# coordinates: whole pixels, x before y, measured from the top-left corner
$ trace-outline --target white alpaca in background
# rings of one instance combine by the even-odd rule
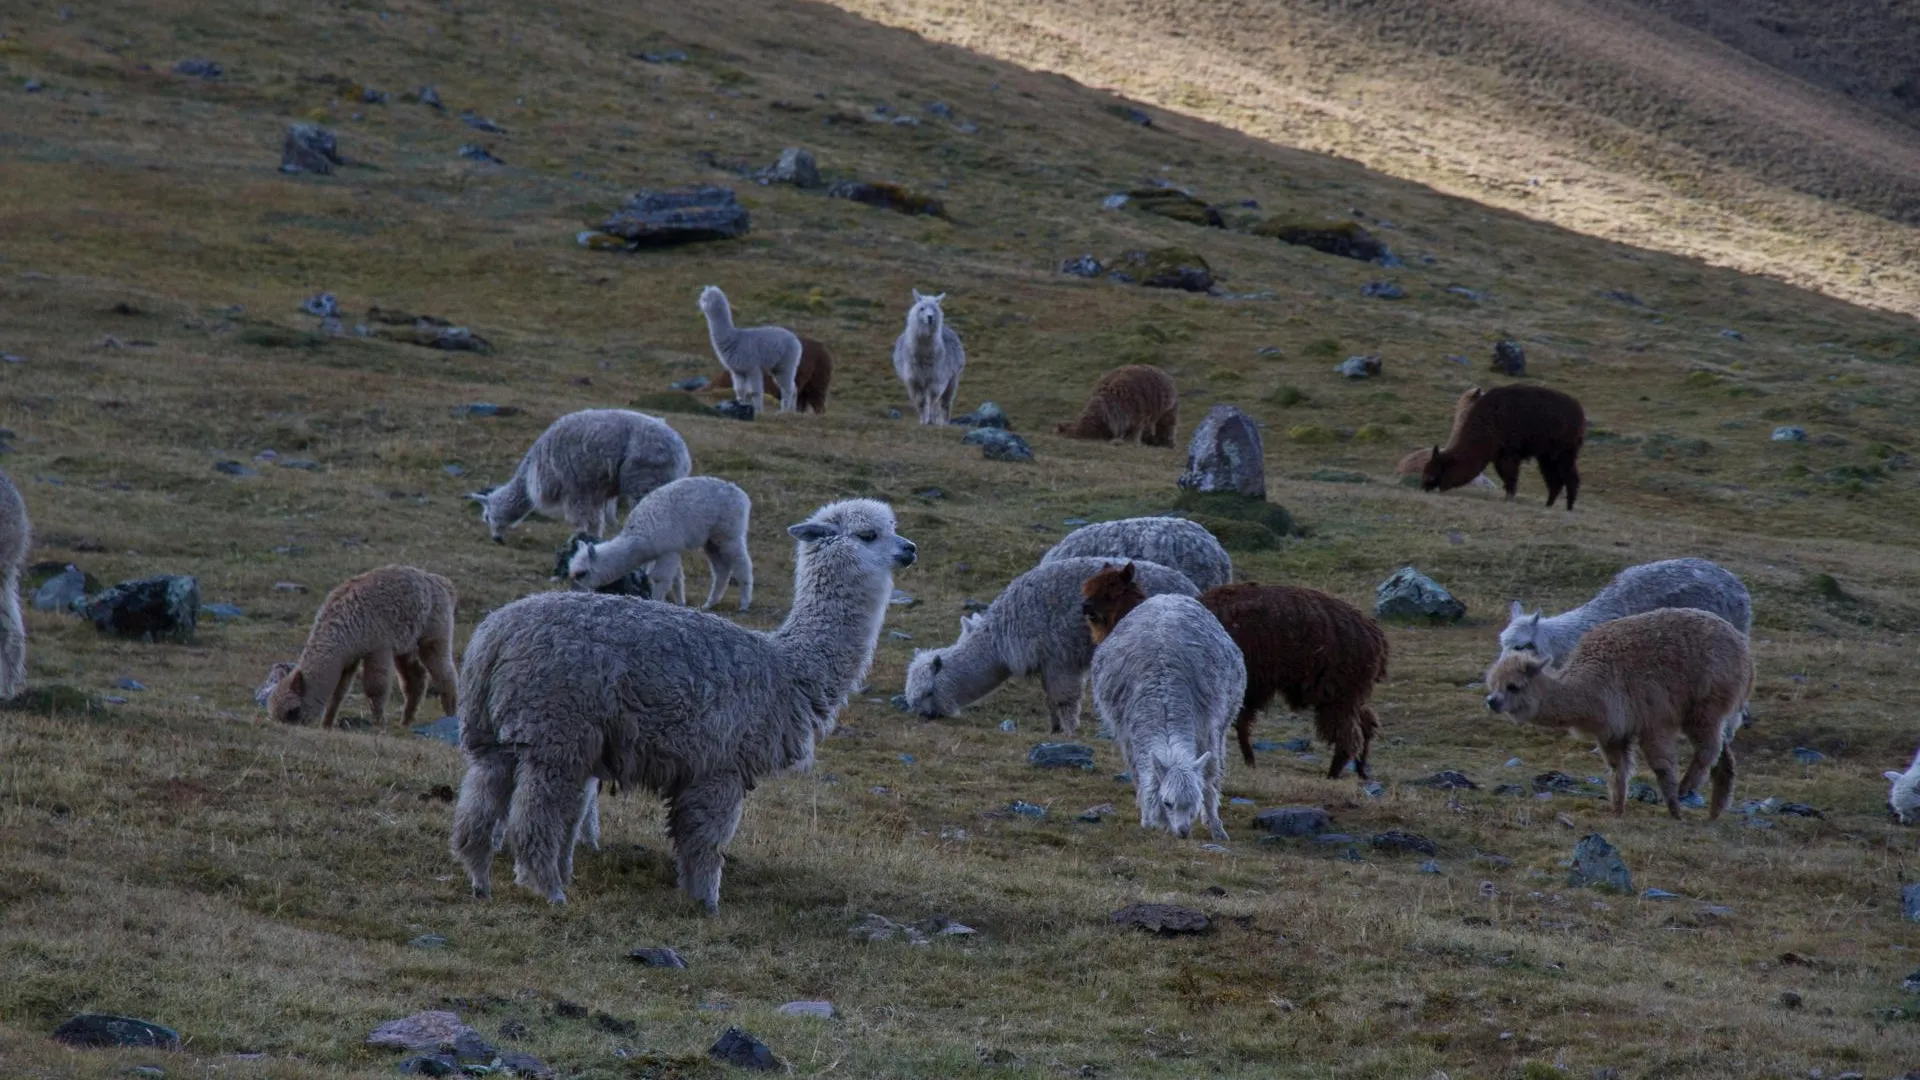
[[[757,416],[764,411],[764,382],[770,376],[780,389],[780,412],[794,411],[797,404],[796,376],[803,350],[802,342],[791,330],[773,326],[741,328],[734,325],[729,301],[721,289],[711,285],[704,288],[699,299],[699,306],[706,318],[713,347],[719,362],[730,373],[735,402],[750,402]]]
[[[748,610],[753,590],[752,564],[746,543],[752,499],[739,486],[717,477],[687,477],[658,487],[633,508],[620,535],[602,543],[582,545],[572,556],[568,574],[575,584],[590,591],[619,580],[635,569],[645,568],[663,600],[673,595],[678,603],[686,604],[685,580],[680,552],[697,547],[705,551],[713,577],[703,610],[710,609],[720,600],[730,580],[741,584],[739,610]]]
[[[945,323],[941,303],[947,294],[923,295],[915,289],[914,303],[906,318],[905,328],[896,340],[893,355],[894,369],[905,386],[922,424],[944,425],[949,422],[960,378],[966,362],[965,350],[957,333]]]

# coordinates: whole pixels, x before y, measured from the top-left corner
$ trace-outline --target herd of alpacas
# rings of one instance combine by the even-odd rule
[[[333,725],[355,671],[377,726],[397,674],[410,723],[431,684],[446,713],[458,717],[465,766],[450,842],[478,897],[490,895],[493,856],[509,849],[518,885],[563,904],[577,846],[599,847],[598,792],[640,788],[663,799],[680,890],[715,912],[726,847],[739,825],[746,796],[762,778],[807,766],[870,666],[897,571],[917,560],[889,505],[864,498],[831,503],[786,530],[798,548],[791,610],[774,631],[752,631],[710,612],[733,584],[744,612],[753,597],[749,493],[721,477],[695,476],[686,442],[663,419],[628,410],[592,409],[561,416],[535,440],[505,484],[474,495],[493,541],[533,513],[562,520],[577,533],[562,565],[570,588],[526,596],[488,614],[473,631],[455,676],[453,582],[408,565],[379,567],[345,581],[324,597],[298,660],[275,665],[256,696],[275,721]],[[1075,733],[1086,686],[1132,777],[1143,827],[1227,839],[1218,809],[1231,725],[1245,766],[1254,766],[1253,723],[1275,697],[1312,718],[1332,757],[1327,776],[1366,776],[1381,720],[1369,700],[1388,670],[1389,641],[1373,619],[1342,599],[1308,587],[1235,582],[1230,556],[1203,525],[1177,517],[1144,517],[1086,525],[1064,538],[981,612],[964,616],[951,645],[917,651],[906,674],[905,709],[923,718],[952,717],[1015,676],[1038,675],[1053,732]],[[1728,808],[1736,771],[1732,742],[1753,689],[1750,594],[1737,577],[1703,558],[1678,558],[1626,568],[1585,605],[1553,617],[1515,602],[1485,682],[1487,708],[1515,720],[1592,736],[1611,767],[1612,810],[1623,814],[1636,751],[1652,771],[1672,817],[1710,778],[1709,817]],[[1461,395],[1449,439],[1400,463],[1430,491],[1465,486],[1491,463],[1512,499],[1524,460],[1536,459],[1550,494],[1574,507],[1585,421],[1577,400],[1551,388],[1511,385]],[[759,410],[770,392],[782,411],[825,411],[834,361],[824,346],[779,327],[736,328],[725,293],[708,286],[698,300],[734,400]],[[1080,418],[1060,425],[1062,435],[1173,446],[1178,396],[1165,372],[1133,364],[1103,376]],[[936,295],[915,294],[892,360],[921,424],[949,423],[966,354]],[[0,700],[23,690],[26,650],[17,592],[32,536],[20,491],[0,473]],[[1895,812],[1920,815],[1920,755],[1906,773],[1888,772]],[[699,611],[687,607],[683,552],[704,551],[712,581]],[[662,598],[626,594],[636,577]],[[622,528],[609,537],[621,502],[631,507]],[[1680,737],[1693,751],[1681,771]]]

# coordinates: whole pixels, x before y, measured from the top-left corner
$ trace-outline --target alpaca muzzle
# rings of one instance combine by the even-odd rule
[[[894,556],[894,563],[901,568],[913,566],[917,559],[917,547],[913,542],[901,536],[899,540],[899,545]]]
[[[1503,703],[1500,694],[1491,694],[1486,697],[1485,702],[1489,710],[1497,713],[1501,711]]]

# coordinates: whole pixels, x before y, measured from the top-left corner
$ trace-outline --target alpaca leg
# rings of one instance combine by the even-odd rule
[[[1724,743],[1721,749],[1720,756],[1711,769],[1712,783],[1709,804],[1709,820],[1717,819],[1726,809],[1730,803],[1736,770],[1735,756],[1731,743]]]
[[[431,683],[439,698],[443,716],[458,715],[457,682],[449,635],[446,639],[437,637],[421,639],[418,658],[430,677]]]
[[[743,537],[735,537],[727,541],[719,547],[720,554],[726,578],[739,585],[739,611],[748,611],[751,602],[753,585],[752,561]],[[716,587],[717,591],[713,599],[717,601],[723,588]],[[720,580],[721,569],[716,568],[716,581]]]
[[[1211,748],[1212,756],[1209,762],[1205,810],[1206,821],[1212,838],[1215,842],[1226,842],[1229,838],[1220,817],[1219,806],[1221,790],[1225,770],[1222,740],[1216,735]]]
[[[1613,811],[1616,816],[1624,816],[1627,790],[1634,764],[1631,744],[1624,740],[1616,743],[1604,744],[1601,749],[1612,771],[1610,789]]]
[[[1516,456],[1502,454],[1495,459],[1494,467],[1502,482],[1507,499],[1510,501],[1516,497],[1522,459]]]
[[[737,832],[745,800],[745,786],[738,774],[724,773],[705,777],[670,798],[667,827],[678,870],[678,886],[691,897],[700,902],[709,914],[716,913],[724,861],[721,851]]]
[[[702,546],[710,569],[711,579],[709,593],[700,610],[711,610],[724,594],[729,580],[728,564],[718,544],[710,542]]]
[[[575,759],[574,746],[531,746],[522,750],[515,776],[514,791],[507,823],[507,839],[513,851],[516,882],[556,904],[564,904],[565,869],[569,866],[573,838],[579,822],[585,796],[584,769]]]
[[[0,700],[6,700],[19,695],[25,688],[26,635],[19,599],[18,567],[8,567],[0,584],[5,595],[0,595]]]
[[[1159,418],[1154,427],[1153,434],[1147,445],[1162,447],[1173,447],[1177,434],[1178,416],[1177,411],[1170,411]]]
[[[797,355],[782,362],[775,372],[781,401],[780,408],[782,412],[791,412],[796,410],[798,405],[798,392],[796,384],[796,378],[799,360]]]
[[[1355,772],[1363,780],[1371,778],[1368,769],[1371,745],[1380,728],[1380,724],[1377,713],[1371,706],[1363,706],[1358,710],[1359,728],[1361,741],[1359,754],[1355,761]]]
[[[1357,761],[1361,744],[1359,718],[1350,710],[1332,705],[1319,705],[1315,710],[1317,734],[1332,747],[1328,778],[1339,778],[1350,761]]]
[[[323,727],[331,728],[336,725],[338,712],[350,686],[353,677],[360,663],[358,659],[343,666],[323,716]]]
[[[497,846],[495,836],[506,818],[513,793],[515,763],[511,752],[502,747],[469,756],[470,763],[462,783],[455,814],[450,847],[468,873],[474,895],[482,899],[491,893],[491,858]]]
[[[1570,513],[1573,509],[1575,500],[1579,491],[1580,481],[1577,465],[1577,450],[1568,454],[1562,464],[1562,472],[1566,493],[1565,506]]]
[[[425,694],[428,673],[417,654],[396,654],[395,667],[400,679],[403,695],[403,723],[410,725],[414,722],[418,707]]]
[[[663,554],[653,562],[650,572],[660,600],[673,602],[685,606],[686,602],[684,576],[681,555],[677,550]]]
[[[594,851],[600,851],[600,819],[597,794],[599,786],[599,777],[589,776],[585,784],[586,791],[581,816],[576,826],[574,841],[575,847],[584,842]],[[569,866],[568,881],[571,875]]]
[[[1064,733],[1070,736],[1076,734],[1081,702],[1082,673],[1043,669],[1042,682],[1053,733]]]
[[[1712,766],[1717,762],[1722,744],[1722,733],[1726,728],[1721,723],[1706,738],[1696,744],[1694,754],[1679,785],[1679,791],[1682,797],[1696,792]]]
[[[361,683],[373,725],[377,728],[383,725],[385,709],[391,686],[391,676],[396,664],[392,652],[380,651],[368,655],[364,660],[361,670]]]
[[[1673,735],[1669,733],[1651,733],[1642,737],[1641,744],[1650,770],[1654,773],[1670,815],[1676,820],[1680,818],[1679,791],[1676,774],[1677,756]]]
[[[1537,465],[1548,490],[1547,506],[1551,507],[1560,495],[1564,485],[1562,472],[1558,458],[1551,455],[1542,455],[1538,458]]]
[[[1258,714],[1256,709],[1246,708],[1239,713],[1235,722],[1237,737],[1244,763],[1251,768],[1255,765],[1255,755],[1251,737]]]
[[[957,374],[946,386],[939,399],[939,423],[943,425],[950,423],[953,406],[956,399],[959,382]]]

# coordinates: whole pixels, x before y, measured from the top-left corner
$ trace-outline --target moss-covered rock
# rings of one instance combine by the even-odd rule
[[[1286,433],[1289,441],[1305,444],[1325,444],[1338,441],[1338,434],[1332,428],[1317,424],[1306,424],[1290,427]]]
[[[930,216],[948,218],[944,204],[936,198],[917,192],[897,183],[844,181],[836,184],[827,191],[828,196],[893,210],[904,214]]]
[[[1150,287],[1177,289],[1195,292],[1207,292],[1213,287],[1215,280],[1210,267],[1204,258],[1192,250],[1178,247],[1164,247],[1125,252],[1109,261],[1109,276],[1121,281]]]
[[[1195,196],[1174,188],[1141,188],[1127,192],[1128,205],[1140,211],[1199,226],[1225,228],[1225,222],[1219,210]]]
[[[1274,217],[1256,224],[1251,231],[1256,235],[1270,237],[1292,245],[1305,246],[1328,254],[1372,262],[1387,255],[1387,246],[1356,222],[1339,220],[1311,221]]]
[[[1263,499],[1255,499],[1232,492],[1218,491],[1210,493],[1181,488],[1173,506],[1186,516],[1197,520],[1201,517],[1255,523],[1282,537],[1299,534],[1294,518],[1283,506]]]
[[[1188,519],[1202,525],[1219,541],[1222,547],[1232,552],[1251,552],[1272,550],[1280,546],[1281,537],[1269,528],[1256,522],[1214,517],[1196,513],[1187,515]]]
[[[66,684],[54,683],[31,686],[13,698],[0,701],[0,708],[42,715],[88,712],[95,708],[92,699],[84,692]]]

